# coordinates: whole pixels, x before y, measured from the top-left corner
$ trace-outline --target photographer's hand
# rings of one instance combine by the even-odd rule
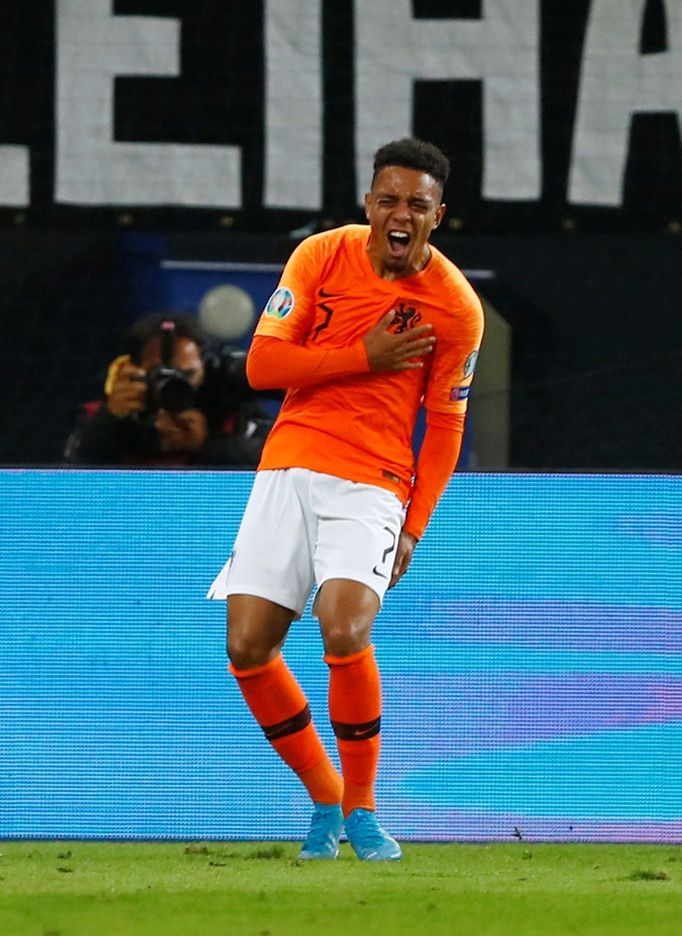
[[[112,415],[123,418],[144,410],[146,403],[146,375],[143,369],[130,363],[121,363],[114,371],[110,371],[107,383],[107,408]]]
[[[157,414],[155,421],[155,427],[158,432],[162,451],[167,452],[175,452],[180,451],[195,452],[201,449],[205,443],[208,436],[208,430],[206,416],[199,409],[189,409],[176,414],[172,414],[162,408]]]

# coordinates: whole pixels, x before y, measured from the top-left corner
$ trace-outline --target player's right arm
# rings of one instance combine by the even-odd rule
[[[361,339],[347,347],[327,349],[300,345],[290,340],[260,335],[255,335],[247,360],[247,376],[252,388],[263,389],[305,387],[362,373],[396,371],[423,367],[423,359],[432,349],[435,339],[430,333],[432,326],[426,325],[401,334],[393,334],[388,330],[395,313],[389,312]]]

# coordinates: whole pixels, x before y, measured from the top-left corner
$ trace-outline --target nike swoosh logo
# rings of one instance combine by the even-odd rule
[[[389,576],[379,571],[378,570],[376,566],[373,569],[373,573],[381,577],[386,578]]]
[[[371,726],[368,728],[364,728],[356,729],[353,733],[353,737],[360,738],[366,737],[376,733],[376,729],[375,726]]]

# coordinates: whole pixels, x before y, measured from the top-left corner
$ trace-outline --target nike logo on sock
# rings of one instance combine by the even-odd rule
[[[380,716],[371,721],[364,723],[343,723],[332,719],[331,722],[334,733],[338,739],[350,741],[366,740],[373,737],[380,732],[381,718]]]
[[[377,733],[375,724],[368,727],[360,727],[353,731],[353,737],[357,739],[361,739],[372,736]]]

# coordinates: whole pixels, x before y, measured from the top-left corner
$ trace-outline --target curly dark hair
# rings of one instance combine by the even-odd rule
[[[449,160],[441,150],[434,144],[410,137],[386,143],[375,152],[372,182],[373,187],[378,173],[387,166],[395,166],[418,170],[431,175],[443,189],[449,176],[450,168]]]
[[[139,362],[146,344],[153,338],[160,334],[162,322],[174,322],[176,337],[188,339],[196,343],[202,351],[207,343],[207,337],[202,326],[196,316],[188,313],[173,311],[150,314],[140,319],[133,324],[126,337],[125,350],[130,356],[133,362]]]

